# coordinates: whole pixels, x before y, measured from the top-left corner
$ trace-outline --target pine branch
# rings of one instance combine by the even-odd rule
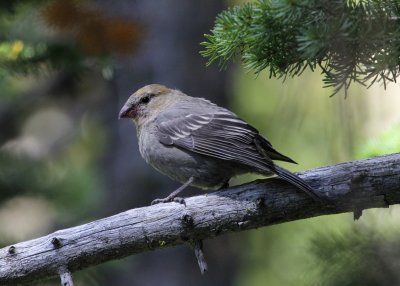
[[[31,284],[35,281],[61,275],[62,281],[72,281],[70,271],[74,271],[107,261],[150,250],[182,244],[188,244],[195,249],[198,262],[204,272],[207,268],[202,251],[201,240],[214,237],[225,233],[248,230],[264,226],[323,215],[350,212],[360,215],[363,209],[387,206],[400,203],[400,153],[341,164],[307,171],[300,174],[312,186],[330,198],[334,204],[326,205],[315,202],[308,196],[288,183],[278,179],[261,180],[209,194],[186,199],[186,206],[176,203],[162,204],[134,209],[103,219],[79,226],[57,231],[46,236],[16,244],[0,249],[0,285]]]
[[[324,78],[325,87],[333,87],[335,94],[344,87],[346,91],[352,82],[357,82],[363,85],[371,85],[377,82],[382,82],[385,86],[388,81],[395,82],[399,73],[400,59],[400,0],[367,0],[363,1],[349,0],[279,0],[275,1],[259,0],[257,2],[234,7],[221,13],[216,19],[214,27],[209,35],[205,35],[207,41],[201,44],[206,48],[200,53],[209,59],[209,64],[217,60],[222,67],[239,55],[246,69],[259,73],[265,69],[269,70],[270,76],[279,78],[299,76],[307,67],[313,71],[317,66],[321,67]]]
[[[85,60],[81,52],[77,49],[70,45],[51,43],[53,44],[37,44],[33,45],[20,41],[16,41],[13,43],[2,43],[3,53],[1,53],[1,45],[0,48],[0,74],[9,74],[13,75],[26,74],[35,74],[43,70],[47,70],[51,69],[58,70],[64,70],[70,72],[74,72],[78,74],[86,68]]]

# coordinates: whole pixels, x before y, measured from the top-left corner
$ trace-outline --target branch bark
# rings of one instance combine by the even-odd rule
[[[217,192],[185,199],[186,206],[175,203],[162,204],[134,209],[86,224],[54,232],[46,236],[16,244],[0,249],[0,284],[22,284],[57,276],[61,270],[74,271],[107,261],[146,251],[187,243],[217,236],[229,232],[246,230],[279,223],[323,215],[350,212],[360,215],[363,209],[389,206],[400,202],[400,153],[310,170],[299,174],[312,186],[328,197],[333,203],[328,206],[315,202],[305,194],[284,181],[277,179],[259,180]]]

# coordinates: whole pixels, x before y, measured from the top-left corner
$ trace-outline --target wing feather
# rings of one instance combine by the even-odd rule
[[[260,152],[255,144],[255,140],[260,136],[257,130],[236,116],[235,114],[221,108],[222,109],[214,113],[194,114],[189,114],[172,119],[160,122],[158,124],[160,142],[167,145],[174,145],[204,155],[210,156],[224,160],[229,160],[239,162],[247,165],[253,167],[267,171],[273,171],[274,167],[271,158]],[[269,149],[268,143],[264,145]]]

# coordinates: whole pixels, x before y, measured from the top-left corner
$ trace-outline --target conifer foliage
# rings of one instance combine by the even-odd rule
[[[210,34],[205,35],[207,41],[201,44],[206,48],[200,53],[209,59],[209,64],[217,60],[223,68],[229,60],[240,56],[245,68],[258,73],[266,69],[271,77],[281,78],[298,76],[307,68],[314,70],[319,66],[324,76],[325,87],[333,87],[335,95],[342,87],[346,91],[353,81],[368,86],[380,81],[385,87],[388,81],[395,82],[400,70],[400,0],[296,0],[260,0],[256,2],[236,6],[223,12],[216,18],[215,25]]]

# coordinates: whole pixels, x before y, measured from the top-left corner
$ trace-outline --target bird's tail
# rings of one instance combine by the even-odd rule
[[[274,168],[278,176],[283,179],[295,186],[299,188],[313,198],[314,200],[322,202],[326,199],[317,191],[310,186],[302,179],[293,173],[283,168],[276,165],[275,164]]]

